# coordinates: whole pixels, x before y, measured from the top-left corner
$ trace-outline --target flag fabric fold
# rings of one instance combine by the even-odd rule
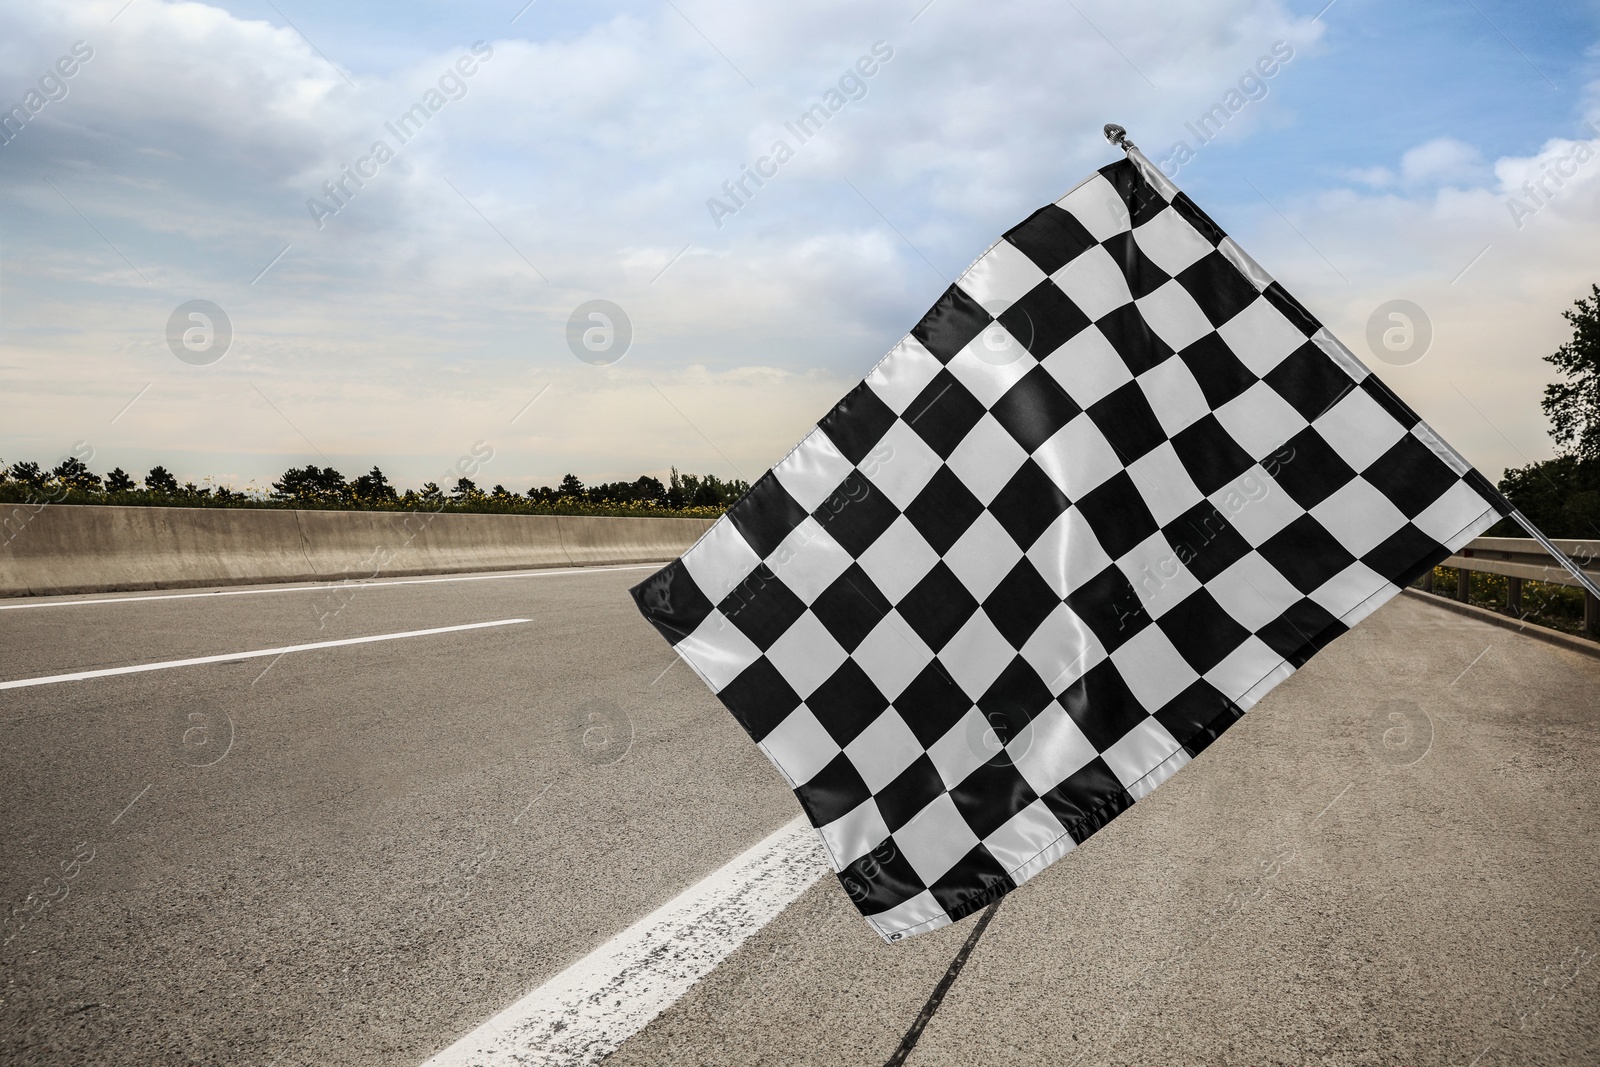
[[[1311,656],[1511,509],[1498,492],[1135,149],[1011,229],[960,276],[908,335],[684,555],[632,590],[638,606],[778,767],[821,836],[844,889],[875,931],[890,942],[961,919],[1041,872],[1175,773]]]

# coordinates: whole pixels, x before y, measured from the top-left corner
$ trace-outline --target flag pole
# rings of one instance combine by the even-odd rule
[[[1579,585],[1594,597],[1600,598],[1600,586],[1526,517],[1519,510],[1512,508],[1508,517],[1520,526],[1575,578]],[[1128,137],[1126,128],[1114,123],[1108,123],[1102,128],[1107,141],[1120,148],[1148,175],[1155,169]],[[1159,180],[1165,184],[1170,184],[1162,174]]]
[[[1148,182],[1169,201],[1177,197],[1180,192],[1174,183],[1153,163],[1148,159],[1128,137],[1126,129],[1118,124],[1105,124],[1103,132],[1107,140],[1123,150]]]
[[[1566,554],[1558,547],[1524,515],[1520,511],[1514,509],[1508,517],[1519,525],[1568,571],[1589,594],[1600,600],[1600,587]]]

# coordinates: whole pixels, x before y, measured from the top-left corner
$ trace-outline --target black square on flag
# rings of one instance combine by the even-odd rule
[[[1024,462],[990,504],[989,511],[1021,548],[1028,549],[1069,505],[1068,500],[1038,465],[1030,459]]]
[[[842,484],[812,514],[827,533],[853,556],[859,558],[899,516],[899,511],[882,491],[876,488],[860,471],[851,471]]]
[[[1173,349],[1152,330],[1135,304],[1129,303],[1110,311],[1095,323],[1096,328],[1104,335],[1133,374],[1139,375],[1162,363],[1174,354]]]
[[[941,370],[921,393],[907,408],[904,417],[912,429],[942,458],[946,460],[986,412],[984,407],[948,370]]]
[[[852,564],[811,604],[811,610],[847,652],[853,652],[860,644],[881,622],[892,608],[890,602],[858,565]]]
[[[765,652],[805,613],[806,605],[762,563],[718,605],[718,609],[759,648]]]
[[[1214,328],[1226,324],[1257,299],[1259,294],[1250,281],[1242,274],[1219,252],[1211,252],[1177,274],[1176,279],[1197,303]]]
[[[1303,593],[1311,593],[1355,561],[1355,557],[1324,527],[1309,515],[1302,515],[1261,545],[1257,552]]]
[[[1111,565],[1067,595],[1066,603],[1108,652],[1113,651],[1135,635],[1152,621],[1142,600],[1124,573]]]
[[[848,394],[818,425],[845,457],[855,464],[861,463],[877,444],[895,421],[895,415],[864,381]]]
[[[881,914],[926,890],[906,857],[889,840],[850,863],[838,875],[845,892],[864,915]]]
[[[875,796],[878,809],[891,833],[901,828],[930,803],[945,792],[945,785],[937,769],[925,753],[920,756]]]
[[[894,706],[925,750],[938,743],[966,714],[973,706],[973,701],[961,690],[937,661],[932,661],[921,670],[895,702]]]
[[[966,587],[943,562],[938,562],[897,606],[899,613],[922,640],[935,652],[941,650],[979,608],[978,602]]]
[[[905,516],[934,550],[944,556],[984,511],[984,507],[962,480],[947,466],[942,466],[904,512]]]
[[[1168,439],[1145,394],[1136,382],[1129,382],[1086,408],[1089,417],[1116,451],[1119,459],[1127,466]]]
[[[1204,588],[1194,592],[1161,616],[1157,623],[1172,644],[1197,673],[1204,674],[1220,663],[1250,635],[1250,631],[1238,623]]]
[[[952,285],[912,331],[912,335],[932,354],[943,363],[947,363],[994,320],[980,304],[958,286]]]
[[[1355,477],[1355,473],[1332,446],[1313,428],[1308,427],[1290,439],[1281,453],[1287,453],[1287,458],[1273,469],[1272,477],[1302,508],[1309,510],[1343,487]]]
[[[1053,203],[1041,208],[1023,222],[1006,233],[1004,239],[1020,250],[1047,275],[1053,274],[1081,253],[1096,246],[1097,242],[1077,218]]]
[[[983,603],[984,611],[996,628],[1014,648],[1022,648],[1044,620],[1061,602],[1030,562],[1024,557],[1017,563]]]
[[[1034,368],[1006,392],[989,411],[994,417],[1026,451],[1032,453],[1082,411],[1050,373],[1041,366]]]
[[[854,660],[847,659],[821,686],[806,698],[806,705],[840,747],[848,745],[888,707],[888,701]]]
[[[1217,333],[1213,331],[1193,342],[1179,352],[1179,356],[1187,365],[1201,389],[1207,403],[1214,410],[1243,393],[1259,379],[1244,365]]]
[[[1036,358],[1043,359],[1091,324],[1087,315],[1052,282],[1047,279],[1019,299],[998,317],[1000,324]]]
[[[1408,518],[1414,518],[1462,479],[1431,449],[1412,434],[1407,434],[1361,474],[1363,478],[1377,488]]]
[[[1216,492],[1250,470],[1255,461],[1222,426],[1214,415],[1207,414],[1172,437],[1173,448],[1191,479],[1200,491],[1208,495]]]
[[[1203,584],[1211,581],[1251,551],[1250,545],[1217,507],[1209,501],[1201,501],[1163,529],[1163,535],[1183,565]]]

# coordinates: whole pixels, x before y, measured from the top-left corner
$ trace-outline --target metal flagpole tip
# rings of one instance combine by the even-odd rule
[[[1109,123],[1104,126],[1104,135],[1109,142],[1125,150],[1137,147],[1127,138],[1127,132],[1124,127],[1113,123]]]

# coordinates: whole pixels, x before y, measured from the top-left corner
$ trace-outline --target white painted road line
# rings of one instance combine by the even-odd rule
[[[501,1065],[591,1065],[609,1054],[677,1000],[830,869],[816,832],[801,816],[607,942],[427,1061],[422,1067],[497,1067]]]
[[[487,575],[471,574],[380,581],[362,580],[333,580],[316,584],[230,590],[213,590],[197,593],[178,593],[89,598],[40,602],[0,603],[0,611],[139,602],[329,590],[333,588],[357,588],[549,577],[645,569],[658,569],[665,564],[659,563],[598,566],[544,570],[540,569]]]
[[[526,623],[532,619],[514,618],[501,620],[302,644],[282,647],[140,664],[0,682],[0,690],[13,689],[198,665],[245,660],[327,648],[356,645]]]

